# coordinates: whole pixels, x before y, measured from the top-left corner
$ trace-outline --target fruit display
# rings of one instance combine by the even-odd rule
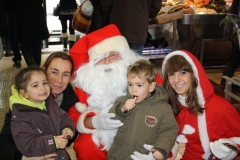
[[[160,11],[161,15],[166,9],[171,8],[168,6],[170,6],[175,9],[175,8],[182,7],[184,14],[208,14],[221,13],[225,13],[227,12],[226,1],[224,0],[167,0],[165,3],[164,1],[161,9]]]
[[[190,7],[190,5],[194,5],[198,8],[204,7],[203,6],[208,4],[210,0],[186,0],[185,3],[187,3]]]

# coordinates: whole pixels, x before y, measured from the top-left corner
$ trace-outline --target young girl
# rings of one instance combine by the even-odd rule
[[[170,97],[170,103],[176,116],[179,128],[179,135],[177,138],[177,143],[186,143],[186,149],[184,154],[182,160],[197,160],[208,159],[212,154],[216,157],[220,159],[230,160],[236,158],[237,152],[224,145],[224,142],[234,146],[240,146],[240,117],[238,111],[225,99],[214,94],[214,90],[212,85],[205,73],[205,72],[202,66],[195,56],[186,51],[176,51],[168,54],[163,61],[162,69],[165,85]]]
[[[17,147],[21,153],[27,157],[41,156],[45,159],[44,155],[56,152],[57,156],[56,159],[63,159],[68,160],[69,158],[65,148],[68,142],[68,138],[73,138],[73,131],[74,127],[73,122],[68,116],[66,112],[59,108],[56,102],[50,94],[50,87],[49,87],[46,75],[43,69],[36,67],[29,67],[25,68],[18,73],[15,78],[15,84],[11,87],[13,95],[10,98],[10,109],[12,110],[11,125],[11,129],[14,141]]]

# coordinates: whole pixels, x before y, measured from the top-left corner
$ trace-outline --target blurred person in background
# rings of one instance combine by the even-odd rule
[[[76,42],[76,38],[74,30],[72,27],[72,23],[73,15],[76,9],[77,9],[77,5],[76,0],[61,0],[59,1],[60,7],[59,20],[60,20],[62,28],[62,34],[61,32],[63,44],[63,51],[67,51],[68,49],[67,45],[68,45],[69,42],[69,51],[75,43]],[[69,34],[71,35],[68,35],[67,31],[67,27],[69,30]],[[67,21],[69,21],[69,23],[67,26]]]
[[[151,19],[155,17],[158,13],[159,12],[162,5],[162,0],[130,0],[132,1],[126,0],[101,0],[100,2],[102,9],[103,13],[107,16],[110,17],[110,24],[115,24],[119,29],[122,35],[126,38],[130,48],[135,51],[139,54],[142,54],[142,51],[147,37],[148,25],[149,19]]]
[[[21,62],[22,58],[20,52],[19,44],[17,40],[16,33],[16,3],[12,2],[14,1],[4,0],[4,6],[7,14],[7,29],[6,33],[8,34],[7,38],[5,38],[6,42],[5,47],[6,45],[6,52],[5,56],[12,56],[11,52],[10,54],[9,44],[10,44],[13,54],[14,58],[13,56],[12,61],[14,62],[13,66],[17,68],[20,68],[21,66]]]
[[[20,44],[20,47],[24,58],[27,64],[27,66],[35,65],[40,66],[41,62],[41,58],[42,40],[49,38],[49,34],[46,21],[46,15],[44,11],[43,4],[43,0],[14,0],[13,2],[15,6],[17,6],[15,10],[16,16],[16,34],[17,40]]]
[[[239,43],[238,36],[237,32],[233,34],[234,30],[234,27],[237,27],[232,23],[228,24],[226,24],[224,30],[224,36],[229,39],[231,40],[232,46],[232,50],[231,54],[228,59],[227,63],[224,68],[223,71],[223,76],[233,77],[236,70],[237,70],[238,66],[240,63],[240,56]],[[238,0],[233,0],[230,8],[229,13],[233,18],[238,17],[239,17],[240,7],[240,1]],[[222,79],[220,83],[220,85],[225,86],[225,79]]]

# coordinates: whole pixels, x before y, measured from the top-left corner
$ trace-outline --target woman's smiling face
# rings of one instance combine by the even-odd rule
[[[56,58],[52,60],[50,64],[46,70],[48,80],[50,88],[51,88],[51,93],[54,95],[58,95],[62,93],[66,88],[68,84],[71,80],[71,71],[72,67],[71,63],[67,60],[65,60],[60,58]]]
[[[191,78],[191,74],[189,72],[185,71],[179,71],[172,73],[168,73],[168,79],[170,84],[177,94],[185,97],[191,86],[192,82]]]

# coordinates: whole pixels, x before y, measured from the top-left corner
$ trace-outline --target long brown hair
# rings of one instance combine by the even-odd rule
[[[193,114],[196,115],[202,114],[204,109],[202,108],[198,102],[198,96],[196,90],[196,89],[198,85],[198,81],[194,75],[193,70],[190,64],[183,56],[179,55],[174,55],[168,59],[165,65],[164,78],[164,85],[168,92],[170,97],[169,102],[171,104],[175,115],[178,115],[181,109],[179,106],[178,95],[175,91],[171,86],[169,82],[168,77],[169,73],[172,73],[180,71],[185,71],[190,73],[192,81],[192,83],[187,93],[186,98],[186,103],[188,106],[189,111]]]

